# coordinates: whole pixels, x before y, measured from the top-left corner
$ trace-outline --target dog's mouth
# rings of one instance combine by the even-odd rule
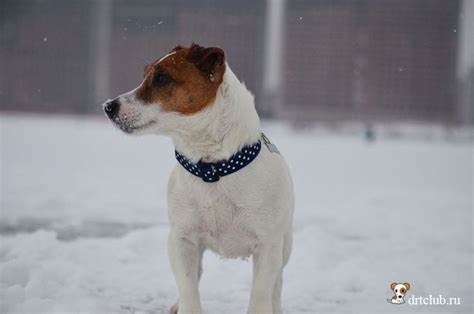
[[[156,124],[156,120],[152,120],[146,123],[137,125],[131,125],[127,123],[119,122],[121,121],[114,120],[114,123],[124,132],[130,134],[142,131]]]
[[[135,126],[130,126],[130,129],[134,131],[136,131],[144,129],[149,127],[155,124],[157,122],[153,120],[152,120],[148,122],[147,123]]]

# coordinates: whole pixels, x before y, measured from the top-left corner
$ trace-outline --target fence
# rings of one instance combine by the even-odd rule
[[[136,86],[141,79],[144,65],[164,54],[177,44],[188,45],[193,42],[224,47],[231,67],[255,94],[257,108],[264,115],[289,119],[308,120],[321,119],[330,120],[353,119],[365,121],[410,119],[451,123],[459,122],[461,109],[458,102],[456,72],[460,2],[456,0],[343,0],[195,1],[110,0],[96,1],[17,1],[7,0],[0,4],[1,16],[0,59],[2,71],[0,82],[1,109],[53,112],[69,112],[86,113],[99,111],[99,102]]]

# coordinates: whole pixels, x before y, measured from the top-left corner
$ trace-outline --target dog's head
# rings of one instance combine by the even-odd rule
[[[202,111],[213,103],[219,87],[222,82],[225,70],[225,58],[223,49],[212,47],[207,48],[194,44],[189,47],[177,46],[169,53],[160,59],[145,67],[144,79],[138,87],[133,90],[108,101],[103,105],[105,113],[112,122],[123,131],[130,134],[138,134],[160,132],[165,132],[176,127],[176,121]]]
[[[405,295],[410,288],[410,284],[408,283],[399,283],[393,282],[390,286],[390,287],[394,293],[396,298],[399,299],[403,299]]]

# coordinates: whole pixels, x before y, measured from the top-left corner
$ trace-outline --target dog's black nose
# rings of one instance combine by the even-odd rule
[[[106,102],[104,106],[104,110],[107,115],[109,118],[113,118],[118,113],[120,106],[120,104],[117,99],[113,99]]]
[[[400,296],[399,294],[398,298],[402,298],[401,294]]]

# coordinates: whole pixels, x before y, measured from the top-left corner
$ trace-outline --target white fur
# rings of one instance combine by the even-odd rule
[[[177,163],[169,179],[168,190],[169,217],[171,228],[169,239],[169,254],[179,293],[179,313],[201,313],[198,283],[202,270],[201,261],[204,250],[209,249],[224,257],[232,258],[253,256],[253,279],[249,309],[249,313],[281,313],[280,299],[283,268],[288,261],[291,250],[292,236],[292,219],[294,203],[292,181],[286,163],[281,155],[270,152],[262,142],[261,152],[253,162],[236,173],[223,177],[217,183],[207,183],[189,173]],[[194,162],[202,160],[209,162],[226,159],[246,145],[257,141],[261,134],[260,122],[254,106],[253,96],[226,65],[223,81],[218,90],[214,103],[200,113],[189,116],[161,111],[159,105],[144,105],[135,99],[135,90],[120,96],[121,108],[115,123],[123,129],[127,127],[131,134],[154,133],[170,135],[178,151]],[[147,125],[137,130],[133,127]]]

